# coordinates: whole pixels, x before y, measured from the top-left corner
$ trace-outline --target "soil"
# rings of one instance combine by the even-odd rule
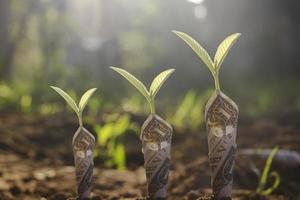
[[[75,118],[70,118],[65,114],[59,114],[50,116],[27,115],[16,113],[0,113],[0,200],[20,199],[25,200],[37,199],[42,200],[51,199],[55,200],[76,199],[76,189],[71,142],[72,137],[77,128],[77,122]],[[210,180],[207,156],[207,144],[205,130],[203,126],[197,134],[187,130],[174,133],[172,151],[172,169],[170,174],[168,199],[176,200],[177,199],[184,200],[211,199]],[[131,134],[126,142],[127,159],[128,166],[126,170],[118,170],[105,167],[101,159],[95,159],[94,180],[92,199],[145,199],[146,189],[146,182],[143,165],[143,158],[140,148],[138,136]],[[288,113],[263,117],[256,119],[240,119],[238,131],[238,149],[253,148],[272,148],[277,145],[282,149],[300,151],[300,113]],[[255,166],[261,170],[265,161],[264,159],[253,159],[249,157],[238,155],[234,175],[234,181],[233,200],[300,200],[300,180],[299,165],[289,165],[274,161],[271,168],[280,174],[281,183],[271,196],[259,196],[255,191],[259,179],[251,166]],[[141,123],[145,117],[135,116],[131,118]],[[93,132],[92,126],[85,127]]]

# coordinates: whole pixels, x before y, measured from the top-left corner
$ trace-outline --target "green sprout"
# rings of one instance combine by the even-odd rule
[[[136,129],[136,125],[130,121],[129,115],[125,114],[119,116],[117,120],[112,113],[113,119],[108,119],[103,126],[95,125],[94,129],[97,135],[97,145],[98,147],[96,151],[96,156],[100,156],[105,159],[105,164],[110,167],[114,166],[118,169],[126,169],[126,156],[125,145],[123,139],[124,135],[132,130]],[[100,148],[103,148],[104,150],[100,152]]]
[[[174,71],[176,69],[169,69],[162,72],[153,79],[155,80],[153,80],[149,90],[147,90],[147,89],[143,83],[134,76],[125,70],[120,68],[114,67],[109,67],[112,69],[117,72],[130,82],[146,99],[150,105],[151,113],[154,114],[155,112],[155,102],[154,100],[156,95],[163,84],[167,79]]]
[[[273,160],[279,149],[277,145],[276,147],[274,147],[268,157],[266,162],[262,173],[260,178],[258,186],[256,190],[257,193],[264,196],[269,195],[279,186],[281,180],[279,175],[278,172],[274,171],[273,171],[269,173]],[[268,188],[266,188],[267,182],[269,177],[274,177],[275,179],[273,185]]]
[[[209,69],[213,76],[215,84],[215,88],[216,90],[220,90],[220,86],[219,75],[220,68],[225,58],[229,52],[229,51],[234,44],[240,36],[242,34],[238,33],[235,33],[231,35],[224,39],[218,47],[213,60],[211,58],[205,49],[194,39],[187,34],[182,32],[176,31],[171,31],[181,38],[184,42],[188,44],[192,49],[206,65]]]
[[[183,130],[187,130],[196,132],[202,124],[204,121],[203,114],[203,110],[205,103],[211,94],[212,90],[208,89],[200,95],[195,90],[191,90],[186,93],[182,101],[177,105],[177,109],[175,111],[168,114],[168,121],[170,121],[175,128],[181,132],[186,132]]]
[[[94,88],[90,89],[83,94],[81,98],[78,107],[77,105],[73,99],[65,92],[61,89],[57,87],[51,86],[49,86],[53,89],[59,94],[63,97],[70,107],[74,110],[77,115],[79,122],[80,127],[84,126],[83,125],[82,114],[84,109],[88,102],[88,101],[93,94],[97,89],[98,88]]]

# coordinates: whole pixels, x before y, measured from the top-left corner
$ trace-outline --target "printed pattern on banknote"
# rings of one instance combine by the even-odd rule
[[[148,185],[148,196],[151,198],[165,198],[167,193],[168,178],[170,165],[171,165],[170,150],[171,152],[172,127],[165,121],[156,115],[150,115],[143,125],[142,129],[141,138],[143,146],[143,151],[144,155],[146,176]]]
[[[233,170],[235,158],[236,144],[236,137],[238,118],[238,107],[231,99],[221,92],[215,92],[207,104],[206,109],[205,116],[208,135],[209,159],[210,166],[212,175],[212,186],[213,192],[215,197],[230,197],[232,188],[233,176]]]
[[[93,169],[94,165],[93,158],[93,153],[92,153],[95,146],[95,140],[94,136],[85,129],[83,128],[79,128],[75,134],[73,138],[73,149],[75,164],[76,177],[77,185],[77,191],[80,199],[82,197],[87,197],[89,194],[92,186],[93,178]]]

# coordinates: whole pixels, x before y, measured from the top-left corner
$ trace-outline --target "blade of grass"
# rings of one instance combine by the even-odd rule
[[[281,179],[278,173],[274,171],[273,171],[270,173],[270,177],[274,177],[275,179],[272,186],[260,192],[260,194],[266,196],[271,194],[279,185],[281,181]]]
[[[256,193],[262,194],[265,189],[267,182],[269,173],[273,160],[279,149],[279,147],[277,146],[273,148],[269,156],[268,157],[265,165],[261,176],[260,179],[259,184],[256,191],[258,192]],[[276,179],[274,185],[273,183],[273,187],[277,185],[278,184],[279,186],[280,180],[281,179],[276,178],[278,174],[274,172],[272,172],[273,176],[275,176]],[[276,182],[278,182],[279,180],[279,183]]]

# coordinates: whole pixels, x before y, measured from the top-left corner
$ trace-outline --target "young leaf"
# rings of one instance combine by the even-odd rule
[[[114,67],[109,67],[112,69],[117,72],[129,81],[132,85],[138,89],[147,100],[149,102],[151,101],[150,96],[150,95],[144,84],[131,74],[125,70],[120,68]]]
[[[215,70],[219,70],[220,67],[228,53],[231,48],[237,40],[241,35],[240,33],[236,33],[229,36],[225,39],[222,42],[218,47],[214,58],[214,66]]]
[[[212,73],[214,74],[214,66],[212,61],[208,53],[207,52],[197,41],[187,34],[182,32],[176,31],[171,31],[174,33],[178,36],[193,49],[193,50],[207,66]]]
[[[125,169],[126,165],[126,157],[125,148],[124,144],[120,143],[116,143],[118,144],[115,144],[114,155],[113,153],[114,161],[116,165],[119,170]]]
[[[65,92],[61,89],[57,87],[51,86],[49,86],[53,89],[65,99],[65,100],[74,111],[75,111],[78,116],[79,114],[79,109],[73,99]]]
[[[175,70],[176,69],[168,69],[170,70],[166,70],[162,72],[157,76],[155,78],[152,82],[152,83],[150,87],[150,93],[152,98],[154,98],[163,84],[167,79]]]
[[[98,88],[93,88],[91,89],[90,89],[84,93],[80,100],[79,105],[79,112],[82,112],[87,104],[88,102],[88,101],[93,94],[97,89]]]

